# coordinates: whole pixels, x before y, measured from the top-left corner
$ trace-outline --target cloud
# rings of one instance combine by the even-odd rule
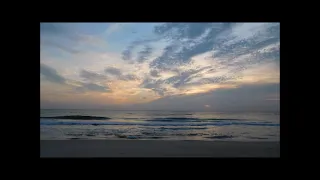
[[[280,107],[278,101],[266,101],[264,98],[270,94],[280,94],[280,89],[279,84],[269,84],[263,85],[260,84],[256,85],[243,85],[236,88],[226,89],[219,89],[211,92],[189,95],[183,95],[167,96],[157,100],[137,106],[135,107],[138,109],[146,109],[169,110],[173,109],[180,110],[185,110],[200,111],[206,109],[205,105],[210,105],[210,110],[217,111],[252,111],[250,112],[259,111],[279,111]]]
[[[145,40],[132,42],[123,53],[123,60],[132,60],[133,54],[133,50],[138,46],[145,44],[149,44],[157,41],[162,38],[166,39],[171,43],[163,49],[163,53],[150,62],[150,68],[155,69],[162,69],[175,68],[190,63],[193,57],[204,53],[211,52],[208,58],[212,58],[225,68],[229,68],[232,67],[239,72],[245,69],[247,65],[263,62],[267,60],[273,60],[279,58],[280,46],[273,46],[274,45],[280,43],[279,31],[280,33],[279,23],[165,23],[155,27],[154,31],[160,38],[155,38],[150,41]],[[140,62],[147,59],[140,55],[149,55],[150,51],[145,49],[142,51],[138,52],[138,57],[136,61]],[[238,62],[237,60],[239,56],[249,55],[253,56],[246,61]],[[258,51],[267,46],[272,46],[274,47],[268,50],[270,51]]]
[[[151,72],[150,70],[150,75],[153,77],[160,77],[159,72],[156,70],[152,70]]]
[[[40,31],[41,33],[50,34],[63,34],[69,31],[68,30],[65,26],[62,25],[64,24],[56,23],[40,23]]]
[[[48,47],[52,47],[57,48],[64,51],[72,54],[79,53],[83,50],[89,50],[87,49],[96,50],[99,48],[106,48],[107,46],[106,42],[102,39],[97,36],[93,35],[83,34],[76,31],[70,23],[41,23],[40,26],[40,30],[41,46]]]
[[[147,45],[146,45],[142,51],[140,51],[137,59],[138,62],[142,62],[148,59],[149,56],[151,55],[153,48]]]
[[[119,69],[112,67],[107,67],[105,70],[106,73],[112,75],[117,76],[121,76],[122,74],[122,73]]]
[[[42,74],[46,80],[50,81],[51,82],[62,84],[65,84],[66,83],[66,79],[62,76],[58,74],[58,72],[54,69],[44,64],[40,63],[40,74]]]
[[[171,86],[171,88],[179,88],[184,86],[194,78],[197,77],[197,74],[207,69],[211,68],[211,66],[207,66],[209,67],[204,67],[197,69],[189,69],[184,71],[182,70],[177,69],[173,70],[178,74],[167,78],[161,78],[161,76],[162,77],[158,71],[154,70],[150,72],[151,77],[160,77],[159,79],[148,78],[144,80],[141,84],[141,87],[153,90],[157,93],[162,96],[166,95],[166,93],[172,93],[172,91],[169,91],[168,87]],[[178,91],[175,93],[179,93]]]
[[[116,32],[118,32],[125,28],[126,27],[127,27],[134,24],[135,23],[110,23],[104,33],[107,36],[109,36]]]
[[[165,80],[156,80],[148,78],[147,79],[143,79],[145,80],[139,85],[139,87],[152,90],[153,91],[158,95],[162,97],[172,93],[165,82]]]
[[[69,23],[40,23],[40,35],[41,39],[46,38],[50,39],[53,38],[65,39],[74,41],[78,41],[77,33],[75,33]]]
[[[134,46],[132,45],[130,46],[128,46],[127,49],[122,52],[122,59],[125,60],[131,60],[132,56],[132,52],[131,52],[134,48]]]
[[[84,78],[85,80],[94,81],[98,81],[105,80],[108,78],[104,75],[100,74],[97,73],[84,70],[81,70],[80,73],[80,77]]]
[[[76,37],[75,41],[79,43],[77,44],[80,44],[90,47],[90,46],[95,47],[99,47],[106,48],[107,46],[107,45],[106,41],[100,38],[99,37],[99,36],[92,35],[82,34],[77,33],[75,37]]]
[[[221,107],[225,103],[222,99],[232,102],[233,100],[226,97],[222,98],[227,89],[236,89],[246,86],[255,85],[263,85],[274,83],[279,83],[280,72],[279,68],[280,54],[280,23],[164,23],[154,27],[152,37],[137,37],[139,33],[134,35],[122,34],[129,39],[117,42],[117,46],[124,45],[124,50],[114,48],[115,52],[104,51],[103,53],[98,51],[92,52],[85,48],[90,44],[99,44],[93,37],[100,39],[99,37],[79,35],[68,26],[57,25],[45,27],[42,34],[46,34],[42,40],[42,46],[60,48],[69,53],[68,57],[56,58],[50,58],[43,61],[57,68],[64,79],[56,82],[64,82],[77,90],[78,94],[85,92],[111,92],[109,93],[99,93],[104,97],[108,97],[118,103],[127,103],[152,101],[156,99],[175,104],[176,103],[166,99],[181,97],[181,101],[192,99],[184,104],[192,103],[193,98],[212,97],[213,104],[205,99],[193,107],[203,107],[210,104],[212,110],[217,107],[217,102],[221,102]],[[124,33],[128,31],[119,31],[120,25],[109,26],[111,35],[113,32]],[[267,99],[277,99],[272,97],[267,97],[263,95],[256,99],[258,104],[262,101],[275,102]],[[129,40],[133,40],[128,44],[120,44]],[[235,94],[242,95],[239,90]],[[209,96],[209,92],[216,95]],[[144,30],[139,27],[139,32]],[[248,102],[246,106],[252,105]],[[148,97],[147,100],[141,97]],[[48,37],[57,37],[51,39]],[[244,102],[246,100],[238,99]]]
[[[57,48],[64,51],[72,54],[76,54],[80,52],[81,51],[72,48],[68,46],[66,46],[62,44],[56,43],[55,41],[43,40],[41,42],[42,47],[43,46],[48,46],[52,47]]]
[[[120,29],[123,25],[122,23],[113,23],[109,25],[105,32],[106,35],[108,36]]]
[[[139,77],[133,74],[123,74],[120,69],[113,67],[108,67],[106,68],[105,69],[105,73],[106,73],[114,77],[115,80],[132,81],[140,79],[139,78]]]
[[[82,86],[76,88],[77,91],[82,92],[90,91],[101,92],[111,92],[111,91],[108,87],[99,85],[98,84],[90,83],[82,83]]]
[[[152,50],[153,49],[149,46],[147,45],[153,42],[156,42],[160,40],[160,38],[154,38],[152,39],[148,39],[136,40],[131,43],[122,53],[122,59],[128,61],[132,60],[133,56],[133,50],[135,50],[138,46],[145,45],[145,49],[143,51],[139,52],[140,54],[140,58],[139,56],[138,61],[142,62],[141,61],[141,56],[142,54],[142,58],[146,58],[147,57],[151,54]],[[145,60],[145,59],[142,60],[142,61]]]
[[[162,25],[156,26],[154,32],[171,41],[171,44],[167,46],[164,50],[163,54],[153,61],[151,66],[161,68],[164,66],[176,65],[180,65],[189,62],[193,56],[212,50],[213,46],[215,43],[215,38],[222,32],[228,29],[231,24],[225,23],[167,23]]]
[[[177,87],[176,88],[183,86],[192,80],[193,78],[198,77],[201,72],[213,67],[209,66],[206,66],[208,67],[204,67],[197,69],[192,69],[185,71],[182,72],[177,76],[172,77],[166,80],[170,83],[173,81],[174,82],[173,87]]]
[[[86,92],[90,91],[101,92],[111,92],[111,90],[106,86],[102,86],[95,83],[86,83],[67,79],[62,76],[53,68],[41,63],[40,66],[40,72],[43,77],[47,80],[51,82],[61,84],[71,88],[78,92]],[[83,70],[80,74],[84,77],[90,80],[95,80],[99,79],[100,80],[103,76]]]
[[[126,75],[120,75],[119,78],[120,80],[129,81],[140,79],[138,77],[132,74],[128,74]]]

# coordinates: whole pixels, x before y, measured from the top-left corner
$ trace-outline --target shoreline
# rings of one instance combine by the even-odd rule
[[[169,140],[40,140],[40,157],[280,157],[280,142],[272,142],[246,141],[242,142],[238,141],[217,141]]]

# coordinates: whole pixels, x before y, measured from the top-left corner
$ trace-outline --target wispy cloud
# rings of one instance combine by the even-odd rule
[[[41,23],[40,25],[41,47],[42,45],[44,50],[47,47],[52,47],[57,48],[66,52],[73,53],[71,54],[78,53],[81,51],[85,48],[89,48],[93,49],[98,47],[105,48],[107,47],[107,44],[105,40],[103,40],[97,36],[93,35],[83,34],[78,32],[73,29],[71,24],[55,23]]]
[[[142,51],[140,51],[137,59],[138,62],[142,62],[148,59],[152,52],[153,48],[151,46],[147,45],[146,45]]]
[[[106,73],[112,75],[117,76],[121,76],[122,74],[122,73],[119,69],[112,67],[107,67],[105,70]]]
[[[80,52],[81,51],[71,48],[73,47],[66,46],[62,44],[58,43],[54,41],[44,40],[42,40],[41,43],[42,46],[49,46],[55,48],[57,48],[64,51],[72,54],[76,54]]]
[[[85,80],[92,81],[102,81],[107,79],[107,77],[105,75],[96,73],[95,72],[91,72],[86,70],[81,70],[80,73],[80,77],[84,78]]]
[[[89,82],[80,82],[72,80],[67,79],[58,73],[55,69],[44,64],[40,64],[40,74],[43,75],[46,80],[50,82],[56,83],[70,87],[76,91],[84,92],[88,91],[107,92],[111,92],[111,91],[108,86],[104,86],[97,84]],[[98,79],[98,80],[105,79],[104,75],[99,75],[95,73],[91,73],[87,71],[84,70],[80,72],[81,76],[87,79],[94,81]]]
[[[122,53],[122,59],[128,61],[133,60],[133,52],[137,47],[142,46],[144,45],[145,49],[144,50],[139,52],[140,55],[138,59],[136,60],[141,62],[142,61],[151,54],[152,50],[152,47],[148,44],[155,42],[156,42],[161,39],[159,38],[155,38],[151,39],[148,39],[136,40],[131,43]],[[141,56],[144,59],[142,60],[141,60]]]
[[[124,25],[121,23],[112,23],[114,24],[110,24],[107,29],[106,28],[105,34],[108,36],[120,29],[122,29],[120,28]]]
[[[218,92],[220,98],[227,89],[235,90],[245,86],[256,85],[279,84],[280,74],[279,64],[280,58],[280,23],[161,23],[153,27],[152,36],[133,38],[129,44],[122,44],[123,49],[117,49],[115,53],[107,50],[103,44],[108,40],[99,36],[79,33],[70,26],[58,24],[51,24],[43,26],[41,30],[43,35],[42,46],[47,51],[49,46],[69,52],[69,57],[55,57],[50,60],[65,76],[60,75],[54,70],[48,70],[43,73],[44,79],[61,84],[73,84],[71,89],[76,89],[77,93],[92,92],[100,93],[101,97],[108,98],[108,102],[119,103],[139,103],[170,98],[177,96],[186,99],[190,96],[194,96],[211,92]],[[124,33],[126,39],[129,35],[124,24],[110,24],[105,32],[110,37],[115,33]],[[202,109],[206,104],[212,108],[216,108],[208,102],[201,104]],[[267,98],[263,95],[263,101],[276,98]],[[263,90],[250,89],[257,92]],[[236,94],[241,91],[232,91]],[[133,23],[133,27],[138,26]]]
[[[92,83],[82,83],[82,86],[76,88],[77,91],[84,92],[89,91],[104,92],[111,92],[111,90],[107,87]]]
[[[65,78],[58,74],[58,72],[54,69],[44,64],[40,64],[40,72],[44,77],[46,80],[56,83],[65,84],[66,80]]]

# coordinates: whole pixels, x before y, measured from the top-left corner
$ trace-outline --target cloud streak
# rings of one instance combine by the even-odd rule
[[[41,43],[42,46],[49,46],[55,48],[57,48],[64,51],[68,53],[75,54],[79,53],[80,51],[64,45],[62,44],[57,43],[54,41],[43,40]]]
[[[105,69],[105,72],[110,75],[119,76],[121,76],[122,72],[118,69],[113,67],[109,67]]]
[[[111,92],[111,90],[107,87],[92,83],[82,83],[81,82],[82,86],[76,88],[76,91],[83,92],[89,91],[102,92]]]
[[[61,84],[65,84],[66,83],[66,79],[62,76],[58,74],[58,72],[54,69],[44,64],[40,64],[40,74],[42,74],[47,81],[48,79],[48,81]]]
[[[86,92],[90,91],[101,92],[111,92],[111,90],[108,86],[104,86],[91,82],[82,82],[71,80],[65,78],[61,75],[53,68],[44,64],[40,63],[40,74],[44,76],[44,77],[47,81],[63,85],[70,87],[76,91],[79,92]],[[105,76],[94,73],[92,73],[88,71],[82,70],[79,75],[83,77],[87,80],[93,81],[98,80],[104,80]]]
[[[106,42],[95,35],[89,35],[76,32],[73,28],[72,24],[68,23],[41,23],[40,26],[40,32],[41,44],[44,48],[43,49],[47,47],[51,48],[51,47],[59,49],[69,53],[74,54],[81,52],[84,48],[88,48],[95,49],[95,47],[101,47],[106,48],[107,46]]]
[[[162,23],[155,26],[148,37],[136,37],[136,34],[144,34],[141,24],[132,24],[133,29],[138,29],[136,33],[132,33],[123,26],[118,24],[110,24],[105,32],[110,35],[105,39],[92,34],[83,35],[80,31],[76,33],[71,25],[51,24],[41,27],[43,36],[42,43],[43,48],[48,51],[53,47],[69,53],[68,57],[54,58],[58,60],[49,59],[45,62],[56,63],[64,76],[47,67],[42,68],[44,78],[57,84],[69,84],[73,82],[72,88],[78,93],[93,92],[102,93],[101,98],[110,98],[119,103],[137,103],[157,101],[178,97],[186,99],[197,95],[216,92],[219,97],[214,96],[212,100],[219,99],[228,89],[232,89],[234,94],[240,94],[241,87],[253,85],[260,86],[274,83],[279,85],[280,37],[280,23]],[[104,48],[103,42],[108,41],[109,45],[118,44],[111,52]],[[207,104],[213,109],[218,105],[212,105],[203,98],[202,105],[199,101],[199,107],[205,108]],[[108,38],[117,31],[117,38],[123,35],[123,39]],[[267,99],[278,99],[266,97],[262,94],[256,96],[263,96],[263,101],[272,101]],[[95,44],[99,51],[88,44]],[[262,91],[257,88],[252,91]],[[65,68],[62,64],[69,64]],[[49,37],[58,37],[53,40]],[[125,37],[131,40],[124,41]],[[244,105],[245,100],[241,99]],[[74,63],[72,67],[70,61]]]
[[[93,72],[92,72],[85,70],[81,70],[80,73],[80,77],[84,78],[85,80],[92,81],[102,81],[107,79],[108,78],[104,75]]]

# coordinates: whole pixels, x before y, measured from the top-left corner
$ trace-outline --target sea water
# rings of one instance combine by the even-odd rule
[[[227,112],[198,112],[176,111],[128,111],[94,110],[75,110],[41,109],[40,120],[40,140],[60,140],[83,139],[98,139],[115,140],[119,139],[134,140],[198,140],[213,141],[217,140],[248,141],[280,141],[280,117],[279,113],[271,113]],[[72,116],[70,115],[85,116],[89,116],[89,119],[84,118],[80,120],[72,119],[60,119],[55,117],[60,116]],[[105,120],[94,120],[96,116],[103,117],[109,118]]]

